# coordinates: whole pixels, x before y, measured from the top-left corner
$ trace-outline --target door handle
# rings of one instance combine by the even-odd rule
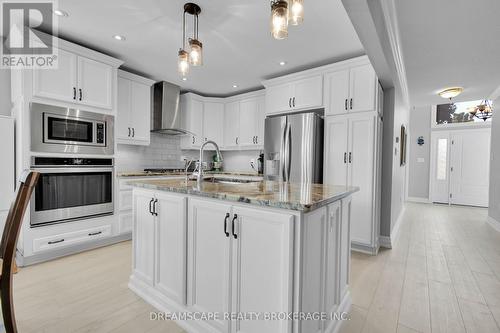
[[[154,216],[158,216],[157,207],[158,199],[154,199],[156,200],[153,203],[153,214]]]
[[[353,162],[352,161],[352,152],[349,152],[349,163]]]
[[[76,100],[76,87],[73,87],[73,99]]]
[[[235,232],[235,221],[236,221],[238,217],[237,214],[234,214],[234,216],[232,220],[232,234],[235,240],[236,238],[237,240],[237,234]]]
[[[292,102],[294,109],[295,107],[295,97],[293,97],[293,102]]]
[[[353,107],[353,98],[351,98],[350,101],[350,108],[352,111]]]
[[[80,87],[79,92],[79,101],[82,101],[82,90]]]
[[[347,163],[347,152],[344,152],[344,163]]]
[[[224,219],[224,235],[225,233],[226,237],[229,237],[230,236],[229,232],[227,230],[227,223],[230,216],[229,212],[228,214],[227,212],[226,215]]]
[[[152,198],[149,203],[149,211],[151,215],[155,215],[154,214],[152,210],[152,205],[154,201],[154,198]]]
[[[285,167],[286,179],[287,183],[290,179],[290,175],[291,151],[291,142],[290,144],[291,136],[291,126],[289,123],[288,126],[286,134],[286,140],[285,142],[287,151],[286,158]]]

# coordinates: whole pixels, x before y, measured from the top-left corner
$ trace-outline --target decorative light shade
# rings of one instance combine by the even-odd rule
[[[178,53],[178,69],[179,73],[183,76],[185,76],[188,74],[189,70],[189,53],[182,49],[180,49]]]
[[[289,10],[289,20],[291,25],[298,25],[302,23],[304,19],[304,11],[303,0],[290,0],[291,6]]]
[[[189,42],[190,47],[189,58],[190,64],[194,66],[199,66],[203,64],[203,57],[202,59],[203,53],[202,44],[199,40],[195,39],[190,39]]]
[[[288,5],[287,1],[282,0],[278,0],[271,3],[271,32],[272,36],[276,39],[285,39],[288,35]]]
[[[439,92],[438,94],[443,98],[450,99],[451,99],[458,96],[459,95],[463,92],[463,88],[461,87],[452,87]]]
[[[483,100],[480,104],[475,107],[474,107],[467,111],[473,116],[484,121],[488,120],[488,119],[492,118],[493,114],[493,108],[492,104],[490,100]]]

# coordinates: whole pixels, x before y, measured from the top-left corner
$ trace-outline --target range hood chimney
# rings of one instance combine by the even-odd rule
[[[180,87],[168,82],[163,81],[156,83],[154,86],[153,101],[153,111],[151,132],[153,132],[168,135],[180,135],[193,134],[186,130],[182,129],[180,125],[181,121],[180,116]]]

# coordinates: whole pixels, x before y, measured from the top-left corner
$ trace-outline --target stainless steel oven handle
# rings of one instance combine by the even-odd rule
[[[114,172],[114,168],[112,167],[103,168],[89,167],[70,167],[72,166],[64,167],[56,167],[58,168],[52,167],[46,167],[42,168],[34,166],[31,169],[35,170],[41,173],[82,173],[82,172],[86,173],[109,172]]]

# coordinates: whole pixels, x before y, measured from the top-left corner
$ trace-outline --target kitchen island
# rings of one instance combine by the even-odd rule
[[[281,182],[220,179],[211,177],[198,186],[196,182],[183,179],[145,180],[128,182],[133,188],[133,267],[129,285],[130,289],[161,312],[151,317],[172,318],[188,332],[304,333],[337,331],[351,303],[348,286],[350,261],[350,209],[351,195],[359,189],[351,187],[285,183]]]

